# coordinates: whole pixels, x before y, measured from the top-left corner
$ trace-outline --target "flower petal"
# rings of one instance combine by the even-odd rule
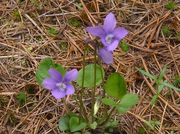
[[[73,69],[73,70],[67,72],[64,77],[64,82],[68,82],[76,80],[77,76],[78,76],[78,72],[77,69]]]
[[[103,26],[97,26],[93,27],[87,27],[86,30],[90,33],[95,36],[101,37],[104,36],[105,33],[102,27]]]
[[[44,88],[51,90],[54,90],[52,89],[56,88],[56,81],[54,79],[50,78],[45,78],[47,79],[44,79],[42,84]]]
[[[99,55],[101,59],[102,59],[104,63],[108,64],[112,64],[113,62],[113,56],[111,52],[106,50],[106,49],[103,48],[99,50]]]
[[[55,89],[51,91],[52,95],[57,99],[60,99],[66,96],[66,93],[61,91],[57,89]]]
[[[104,47],[105,45],[105,47],[109,45],[106,41],[104,36],[103,38],[102,36],[101,41],[103,45]]]
[[[113,51],[118,47],[119,41],[118,40],[114,40],[110,45],[106,46],[106,49],[109,51]]]
[[[75,91],[74,87],[71,85],[69,84],[65,86],[67,86],[66,89],[67,87],[66,94],[66,95],[70,95],[74,93]]]
[[[58,82],[62,81],[62,75],[59,73],[61,72],[59,72],[53,68],[50,68],[48,71],[48,72],[50,76],[50,77]]]
[[[125,28],[121,27],[116,28],[113,32],[113,33],[116,38],[116,39],[120,40],[124,38],[128,33],[128,32]]]
[[[109,13],[106,17],[104,21],[103,29],[104,29],[106,33],[109,33],[113,31],[116,26],[116,24],[117,22],[115,17],[113,13]]]

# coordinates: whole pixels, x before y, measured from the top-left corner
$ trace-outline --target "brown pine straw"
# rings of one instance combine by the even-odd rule
[[[127,82],[128,92],[139,94],[139,101],[137,105],[126,114],[122,115],[118,114],[113,115],[112,118],[120,121],[117,131],[125,131],[129,134],[138,134],[139,129],[143,129],[148,134],[169,134],[173,130],[175,134],[179,134],[180,130],[180,93],[171,89],[164,88],[158,97],[157,103],[153,106],[150,105],[150,101],[157,91],[154,81],[140,74],[135,67],[141,68],[154,75],[158,75],[163,67],[167,64],[167,71],[163,79],[173,84],[175,76],[180,76],[180,46],[179,39],[175,37],[180,31],[179,5],[172,11],[167,10],[164,6],[168,0],[80,0],[25,0],[20,3],[19,0],[4,0],[0,2],[0,134],[59,134],[61,133],[58,127],[58,119],[65,114],[67,110],[62,101],[58,101],[53,98],[49,92],[37,84],[35,77],[35,73],[39,64],[40,60],[46,57],[51,57],[56,62],[63,65],[67,69],[77,68],[78,70],[82,68],[82,57],[83,49],[87,49],[86,64],[93,63],[93,48],[90,44],[86,44],[87,40],[96,38],[85,31],[86,26],[93,26],[102,24],[104,18],[109,12],[113,12],[116,16],[118,22],[117,25],[124,27],[129,30],[129,35],[123,40],[128,43],[130,48],[126,54],[119,46],[114,53],[114,63],[109,66],[102,64],[105,69],[106,75],[116,71],[123,75]],[[68,105],[68,110],[78,114],[80,110],[77,104],[75,95],[80,91],[79,87],[76,87],[76,93],[72,96],[67,97],[66,101]],[[87,116],[90,116],[90,108],[91,104],[89,90],[84,90],[85,94],[83,100],[86,107]],[[16,98],[17,95],[20,91],[25,92],[27,96],[26,105],[20,106]],[[162,27],[166,25],[171,29],[171,36],[166,36],[162,31]],[[68,21],[75,17],[80,23],[79,27],[72,26]],[[145,123],[148,121],[159,121],[153,130]],[[48,33],[49,28],[55,28],[59,33],[55,37]],[[100,117],[104,114],[103,111],[108,108],[100,107],[96,117]],[[97,88],[97,95],[101,94],[103,90],[103,85]],[[28,93],[29,89],[33,89],[33,94]]]

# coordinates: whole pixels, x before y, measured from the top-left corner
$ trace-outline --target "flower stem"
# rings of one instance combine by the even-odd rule
[[[94,110],[95,98],[96,84],[96,59],[97,51],[96,53],[97,49],[95,44],[94,47],[95,48],[94,51],[94,87],[92,91],[92,107],[91,105],[92,111],[91,112],[92,122],[94,122]]]
[[[80,109],[83,113],[83,115],[87,123],[89,122],[85,107],[83,103],[83,92],[84,94],[83,90],[84,84],[85,70],[85,54],[86,54],[84,49],[83,60],[83,73],[82,86],[80,93],[80,94],[79,98],[78,96],[80,104]]]

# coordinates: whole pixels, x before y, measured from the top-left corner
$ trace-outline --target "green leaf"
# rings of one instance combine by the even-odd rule
[[[178,39],[180,39],[180,33],[177,33],[175,37]]]
[[[105,124],[105,128],[114,128],[118,126],[119,122],[119,121],[115,119],[112,119]]]
[[[174,89],[175,90],[180,91],[180,88],[178,88],[169,83],[168,83],[165,81],[161,83],[164,84],[162,85],[169,87],[170,89]]]
[[[81,134],[81,132],[75,132],[72,134]]]
[[[117,107],[118,111],[118,112],[123,113],[125,113],[129,110],[135,105],[136,105],[138,101],[138,96],[136,94],[132,94],[131,93],[127,94],[124,96],[123,97],[121,100],[121,101]]]
[[[151,75],[150,73],[143,70],[139,68],[136,68],[140,73],[156,81],[157,80],[156,76]]]
[[[59,64],[54,63],[52,67],[58,71],[59,71],[62,76],[64,76],[66,72],[66,70],[61,66],[63,65]]]
[[[152,127],[150,128],[154,130],[155,127],[160,125],[161,124],[160,121],[154,120],[149,120],[148,122],[147,120],[147,125]]]
[[[92,129],[96,129],[98,124],[96,123],[98,122],[92,122],[94,123],[90,124],[90,128]]]
[[[21,20],[21,16],[19,10],[17,9],[15,9],[12,14],[12,17],[13,15],[14,19],[19,20]]]
[[[104,103],[106,105],[112,106],[112,107],[116,106],[116,103],[113,99],[109,98],[104,98],[102,99],[102,103]]]
[[[36,79],[39,84],[41,84],[43,80],[44,79],[49,76],[48,74],[48,70],[52,67],[53,63],[52,59],[48,58],[43,59],[40,63],[37,71],[36,72]]]
[[[84,85],[83,82],[83,67],[79,72],[77,80],[77,84],[82,87],[86,87],[90,88],[94,87],[94,80],[95,74],[94,72],[95,68],[95,64],[90,64],[86,66],[84,70]],[[96,80],[95,84],[96,86],[100,85],[100,84],[102,81],[104,77],[104,71],[102,67],[96,64]]]
[[[161,81],[163,81],[163,78],[166,72],[167,68],[167,66],[164,66],[162,70],[161,69],[160,74],[157,80],[157,84],[160,84]]]
[[[141,126],[138,130],[138,134],[147,134],[144,128],[142,127]]]
[[[59,121],[59,124],[58,125],[60,130],[63,131],[69,130],[69,119],[70,119],[68,115],[61,117]]]
[[[153,105],[157,102],[158,94],[157,94],[153,96],[151,101],[150,104]]]
[[[172,1],[169,1],[165,6],[166,9],[170,10],[174,10],[176,7],[176,3]]]
[[[59,31],[58,33],[58,30],[54,29],[56,28],[50,27],[48,30],[48,34],[52,36],[54,36],[58,35]]]
[[[171,31],[169,27],[166,25],[162,27],[162,33],[167,37],[171,35]]]
[[[71,132],[75,132],[81,130],[85,128],[87,124],[81,120],[78,118],[80,117],[74,116],[70,118],[69,123],[70,130]]]
[[[16,97],[17,100],[21,106],[25,104],[26,100],[26,96],[25,92],[19,92]]]
[[[180,76],[176,75],[178,76],[174,76],[173,80],[173,84],[176,86],[180,86]]]
[[[122,40],[120,46],[122,50],[122,51],[127,52],[129,49],[129,47],[127,43],[123,40],[123,42]]]
[[[71,117],[69,121],[69,124],[71,132],[79,131],[75,128],[79,125],[79,118],[77,117]]]
[[[150,103],[152,105],[154,105],[155,104],[158,97],[161,91],[163,90],[164,86],[165,85],[162,84],[158,85],[158,90],[156,95],[154,95]]]
[[[51,68],[53,68],[57,70],[63,75],[65,74],[65,69],[59,64],[54,63],[52,59],[50,58],[47,58],[43,59],[40,63],[38,68],[36,72],[36,78],[37,82],[41,85],[42,83],[45,78],[49,77],[48,70]]]
[[[153,127],[150,122],[146,120],[144,120],[144,123],[149,127],[152,129],[154,129],[154,125]]]
[[[180,87],[180,76],[176,75],[178,76],[174,76],[173,80],[173,84],[177,87]]]
[[[77,27],[78,27],[82,26],[81,21],[77,18],[72,18],[68,19],[68,22],[67,22],[70,26]]]
[[[105,84],[104,87],[105,90],[108,95],[119,99],[120,98],[121,98],[125,95],[127,90],[126,87],[126,83],[123,77],[123,76],[118,73],[112,73],[108,78],[108,79]]]

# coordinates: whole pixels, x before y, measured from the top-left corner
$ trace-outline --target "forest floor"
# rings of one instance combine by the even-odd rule
[[[122,26],[129,30],[129,34],[123,40],[130,46],[126,53],[120,46],[114,53],[114,64],[105,67],[111,72],[114,71],[118,72],[124,76],[127,82],[129,92],[138,94],[140,99],[137,105],[125,115],[116,115],[122,125],[117,126],[120,131],[124,131],[128,134],[180,134],[180,92],[170,89],[166,87],[161,91],[156,102],[153,106],[150,104],[153,97],[157,91],[154,80],[140,74],[136,68],[141,68],[155,75],[159,75],[162,69],[167,66],[166,73],[163,74],[163,79],[180,89],[180,6],[170,3],[166,0],[72,0],[0,0],[0,134],[56,134],[61,133],[58,128],[58,120],[64,113],[63,105],[53,98],[49,92],[37,84],[35,77],[35,73],[40,61],[46,57],[50,57],[56,62],[61,64],[67,68],[76,68],[79,70],[82,66],[82,55],[86,40],[93,37],[84,29],[88,26],[102,24],[105,17],[109,12],[113,12],[117,18],[118,26]],[[90,47],[86,59],[87,64],[93,62],[93,54],[92,47]],[[18,97],[19,93],[25,93],[26,97],[26,103],[21,106]],[[78,112],[78,108],[75,104],[73,98],[69,97],[69,102],[74,111]],[[148,123],[154,127],[148,127]],[[175,4],[179,0],[174,0]]]

